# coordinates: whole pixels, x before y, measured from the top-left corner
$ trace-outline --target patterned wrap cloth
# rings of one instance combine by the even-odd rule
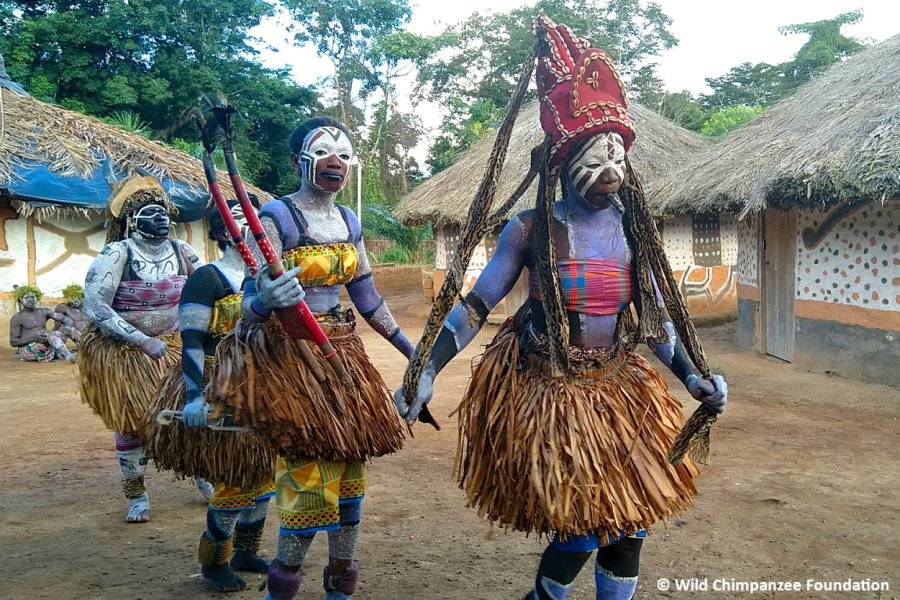
[[[45,363],[50,362],[56,359],[56,352],[51,346],[38,342],[31,342],[18,348],[15,353],[20,360],[28,362],[38,362]]]
[[[332,531],[340,528],[340,511],[361,507],[366,488],[366,467],[363,461],[289,461],[280,457],[276,464],[276,482],[277,486],[276,503],[281,523],[281,533],[288,535],[296,534],[310,535],[318,531]]]

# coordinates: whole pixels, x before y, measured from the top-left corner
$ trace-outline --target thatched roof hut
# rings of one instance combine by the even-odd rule
[[[460,223],[464,221],[484,172],[487,160],[496,136],[491,134],[479,140],[450,167],[431,178],[406,195],[394,211],[396,217],[408,225],[430,222],[436,225]],[[659,173],[684,163],[697,153],[711,146],[711,142],[679,126],[647,108],[632,102],[629,110],[636,123],[638,134],[631,152],[631,158],[636,169],[642,175],[645,188],[653,203],[654,191]],[[524,106],[513,129],[506,162],[495,199],[495,206],[499,206],[515,189],[530,168],[530,150],[542,142],[543,136],[539,123],[537,101]],[[533,207],[536,181],[511,212],[515,213]]]
[[[90,117],[43,102],[3,87],[0,91],[0,117],[0,190],[13,197],[16,208],[21,214],[32,214],[35,205],[55,210],[100,210],[105,208],[106,197],[102,194],[114,180],[135,172],[159,178],[180,208],[190,207],[186,221],[198,218],[208,198],[208,190],[200,161],[168,146],[134,135]],[[39,194],[32,191],[36,187],[23,185],[31,176],[48,180],[47,192]],[[227,197],[235,197],[227,176],[220,174],[220,182]],[[261,190],[248,185],[249,191],[264,201],[270,196]],[[77,193],[83,185],[84,193]]]
[[[849,198],[882,200],[900,195],[900,34],[835,65],[748,125],[730,134],[712,150],[704,153],[685,168],[692,176],[682,177],[683,170],[658,182],[654,200],[667,211],[694,210],[715,212],[736,208],[743,214],[770,206],[778,208],[802,207],[823,209]]]

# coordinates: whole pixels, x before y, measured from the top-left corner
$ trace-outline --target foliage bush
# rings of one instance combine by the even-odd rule
[[[13,287],[12,296],[17,304],[21,301],[24,296],[30,293],[34,294],[37,300],[40,301],[43,296],[43,292],[38,287],[27,285],[19,285]]]
[[[63,298],[66,302],[70,302],[76,300],[83,300],[84,296],[84,290],[82,286],[76,283],[73,283],[63,288],[62,293]]]
[[[410,252],[406,249],[400,246],[394,246],[389,248],[376,256],[376,264],[383,264],[387,263],[396,264],[409,264],[412,262]]]
[[[739,105],[730,107],[711,113],[707,118],[700,130],[700,133],[706,136],[714,138],[720,138],[730,131],[734,130],[758,117],[766,111],[766,107],[760,106],[751,106]]]

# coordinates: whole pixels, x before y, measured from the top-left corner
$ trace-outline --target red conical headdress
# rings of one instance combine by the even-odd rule
[[[542,128],[551,139],[550,166],[556,167],[563,163],[572,149],[580,141],[598,133],[615,132],[623,137],[626,153],[635,139],[634,124],[627,111],[627,100],[624,85],[606,53],[599,49],[590,47],[589,41],[574,36],[567,26],[555,23],[543,14],[534,21],[535,34],[540,41],[536,74],[536,80],[540,102],[540,119]]]

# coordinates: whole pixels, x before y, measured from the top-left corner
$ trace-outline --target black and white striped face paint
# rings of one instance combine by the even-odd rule
[[[579,194],[584,198],[590,200],[592,196],[615,194],[624,181],[625,175],[625,150],[623,138],[616,132],[598,134],[587,141],[569,161],[568,165],[570,178]]]
[[[315,188],[323,191],[338,192],[344,187],[354,154],[352,143],[347,135],[337,127],[321,127],[311,131],[304,140],[299,157],[300,175]]]

